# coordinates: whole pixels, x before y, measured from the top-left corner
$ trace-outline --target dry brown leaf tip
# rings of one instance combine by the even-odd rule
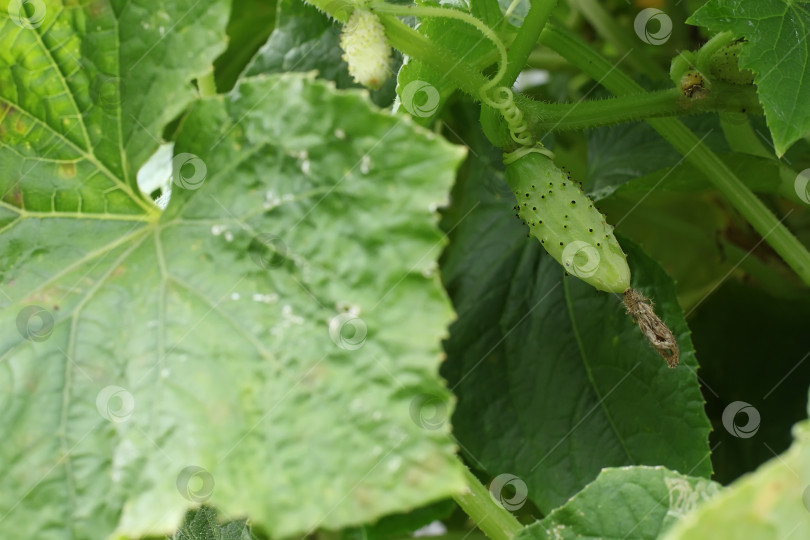
[[[677,367],[679,360],[679,351],[676,339],[671,331],[661,319],[656,315],[652,301],[634,289],[628,289],[624,294],[624,301],[627,311],[638,325],[644,335],[651,344],[665,360],[670,368]]]

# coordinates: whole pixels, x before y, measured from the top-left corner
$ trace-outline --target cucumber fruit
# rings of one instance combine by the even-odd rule
[[[630,271],[626,261],[626,257],[613,233],[613,229],[581,189],[581,184],[573,180],[570,175],[555,165],[544,149],[535,148],[521,151],[505,156],[506,169],[505,178],[517,201],[515,208],[518,216],[529,226],[530,234],[539,240],[549,254],[563,266],[567,272],[603,291],[618,293],[624,293],[630,286]]]

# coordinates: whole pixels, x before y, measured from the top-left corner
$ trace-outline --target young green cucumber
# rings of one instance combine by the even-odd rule
[[[528,149],[505,156],[506,169],[505,174],[506,181],[515,195],[517,215],[529,226],[531,234],[539,240],[549,254],[563,266],[567,272],[603,291],[618,293],[624,293],[630,286],[630,271],[626,261],[626,257],[613,233],[613,227],[607,224],[604,217],[594,206],[592,201],[583,192],[579,183],[572,180],[569,174],[557,167],[549,156],[542,149]]]
[[[749,70],[739,68],[739,56],[744,44],[744,41],[737,41],[724,47],[713,54],[709,60],[710,70],[711,76],[728,83],[738,85],[751,85],[754,81],[754,73]]]

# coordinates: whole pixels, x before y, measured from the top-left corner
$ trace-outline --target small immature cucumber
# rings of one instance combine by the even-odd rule
[[[349,72],[355,81],[371,89],[379,89],[390,73],[390,65],[392,51],[385,35],[384,27],[377,16],[369,11],[359,8],[354,10],[344,27],[340,39],[340,45],[344,52],[342,58],[347,62]]]
[[[613,233],[613,229],[581,189],[581,185],[571,179],[570,175],[556,166],[550,157],[541,151],[533,149],[522,155],[505,156],[505,179],[517,199],[516,213],[529,226],[531,234],[540,241],[548,253],[564,267],[566,271],[602,291],[624,293],[630,286],[630,270],[626,261],[626,257]]]
[[[739,55],[742,49],[744,41],[737,41],[722,48],[713,54],[709,60],[710,72],[710,76],[726,83],[738,85],[751,85],[754,81],[754,73],[746,69],[740,69],[739,64]]]

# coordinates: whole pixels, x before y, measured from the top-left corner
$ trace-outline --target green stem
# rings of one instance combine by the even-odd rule
[[[659,118],[646,120],[661,136],[671,144],[691,163],[704,173],[710,181],[749,222],[806,284],[810,286],[810,253],[737,176],[690,130],[680,120],[672,118]],[[553,49],[583,70],[615,95],[638,95],[644,93],[644,89],[565,28],[548,24],[540,39],[542,43]]]
[[[680,86],[683,75],[687,72],[693,69],[696,69],[696,53],[692,51],[681,51],[672,61],[670,67],[670,79],[676,87]]]
[[[198,78],[197,81],[198,89],[201,97],[211,97],[216,95],[217,93],[213,67],[204,75]]]
[[[501,28],[505,27],[508,23],[510,18],[513,14],[516,8],[520,5],[523,0],[512,0],[509,5],[505,11],[501,24]]]
[[[482,75],[478,69],[445,48],[433,42],[428,38],[405,24],[394,15],[381,14],[380,19],[385,29],[392,46],[407,55],[425,63],[452,81],[465,92],[479,100],[479,89],[488,83],[488,79]]]
[[[509,49],[506,73],[502,82],[503,86],[511,87],[519,74],[524,67],[532,51],[536,45],[540,35],[557,3],[557,0],[532,0],[529,10],[518,32]]]
[[[556,5],[556,0],[532,0],[529,11],[523,21],[521,27],[511,45],[508,53],[506,73],[503,82],[504,87],[511,87],[522,69],[525,67],[528,58],[536,46],[539,36],[549,19],[551,12]],[[501,112],[492,107],[493,103],[484,100],[480,113],[480,121],[484,132],[487,137],[494,145],[504,147],[511,146],[514,141],[513,136],[505,133],[511,130],[508,124],[501,123],[505,120]],[[511,11],[518,4],[514,0],[508,9],[504,21],[508,18]],[[498,133],[502,128],[506,130],[502,133]]]
[[[754,131],[750,123],[743,113],[720,113],[720,119],[721,127],[723,131],[725,138],[731,149],[736,152],[746,153],[771,159],[775,159],[775,156],[765,148],[761,141]]]
[[[472,473],[467,467],[463,466],[464,475],[468,488],[461,494],[453,497],[462,509],[491,540],[510,540],[524,527],[511,513],[495,502],[489,491]]]
[[[774,154],[766,148],[756,133],[745,115],[740,116],[741,113],[729,113],[719,112],[721,127],[729,147],[735,152],[744,153],[772,160],[778,164],[779,169],[780,183],[776,192],[779,196],[796,204],[804,204],[796,191],[795,184],[797,172],[787,165],[776,158]]]
[[[597,52],[567,29],[551,21],[546,27],[540,37],[540,42],[561,55],[615,94],[644,94],[645,90],[624,73],[617,68],[615,64]]]
[[[495,45],[500,57],[498,70],[495,76],[481,87],[478,92],[482,94],[487,90],[498,85],[503,78],[506,70],[507,54],[504,44],[490,28],[479,20],[466,13],[453,9],[415,5],[401,6],[380,2],[371,5],[371,9],[378,14],[386,14],[402,16],[435,17],[459,20],[473,26]]]
[[[662,68],[648,57],[633,41],[630,36],[634,35],[618,25],[615,20],[604,8],[601,3],[594,0],[569,0],[573,7],[583,15],[585,19],[589,22],[604,39],[614,47],[620,55],[627,55],[628,61],[647,76],[656,79],[664,78],[667,74]]]
[[[536,49],[532,51],[527,61],[527,66],[538,69],[544,69],[548,71],[572,70],[573,66],[558,54],[546,48],[541,49]]]
[[[712,56],[724,47],[734,41],[734,35],[729,31],[716,34],[697,51],[696,61],[697,60],[696,69],[706,78],[711,79],[711,70],[710,63]]]
[[[562,104],[538,102],[523,98],[516,98],[516,103],[524,113],[532,134],[539,138],[549,131],[576,130],[620,123],[638,121],[654,117],[675,116],[710,111],[740,110],[740,101],[730,102],[720,93],[712,93],[706,99],[692,100],[684,97],[678,89],[673,88],[639,95],[629,95],[600,100],[583,101],[569,104]],[[753,89],[743,106],[756,111],[759,105]]]

